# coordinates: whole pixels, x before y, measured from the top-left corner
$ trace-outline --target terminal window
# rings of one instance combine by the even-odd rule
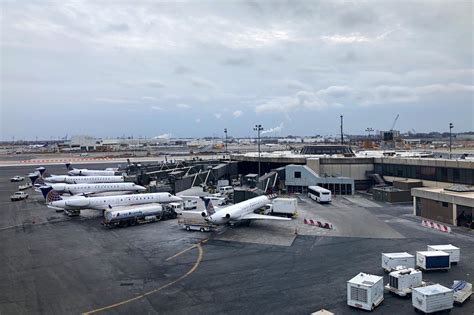
[[[297,178],[301,178],[301,172],[297,171],[294,172],[294,177]]]

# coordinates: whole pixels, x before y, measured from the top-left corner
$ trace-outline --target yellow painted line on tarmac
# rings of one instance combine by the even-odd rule
[[[197,244],[195,244],[172,256],[167,258],[165,261],[169,261],[183,254],[199,245],[208,241],[208,239],[206,239],[201,241]]]
[[[192,268],[187,272],[183,275],[177,279],[164,285],[160,287],[145,293],[129,299],[113,304],[100,308],[83,313],[82,315],[92,314],[111,309],[143,298],[147,296],[158,292],[184,279],[194,272],[198,267],[202,259],[203,255],[203,251],[201,242],[187,249],[188,250],[192,248],[198,248],[198,256]]]
[[[188,248],[183,250],[184,251],[179,252],[176,254],[172,256],[167,258],[166,261],[169,261],[173,259],[174,258],[179,256],[196,247],[198,245],[196,244],[194,245],[193,245]]]

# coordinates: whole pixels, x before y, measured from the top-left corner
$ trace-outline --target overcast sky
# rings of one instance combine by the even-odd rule
[[[3,1],[1,5],[1,136],[3,140],[59,137],[83,134],[98,136],[155,136],[167,134],[177,137],[222,136],[225,127],[233,137],[254,135],[253,126],[258,122],[273,135],[289,135],[339,134],[339,114],[344,114],[345,133],[362,134],[366,128],[389,129],[396,115],[400,114],[396,130],[447,131],[449,122],[454,122],[456,132],[474,130],[473,1],[358,1],[353,3],[329,1],[193,1],[180,3],[153,1]]]

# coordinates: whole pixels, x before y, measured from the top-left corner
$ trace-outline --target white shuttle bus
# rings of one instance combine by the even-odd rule
[[[332,201],[332,198],[331,191],[326,189],[319,186],[309,186],[308,189],[308,197],[320,203],[328,203]]]

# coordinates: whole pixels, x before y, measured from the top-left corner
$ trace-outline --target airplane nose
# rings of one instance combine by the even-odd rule
[[[182,201],[182,198],[175,196],[171,199],[174,201]]]
[[[145,187],[138,185],[135,186],[138,191],[144,191],[147,189]]]

